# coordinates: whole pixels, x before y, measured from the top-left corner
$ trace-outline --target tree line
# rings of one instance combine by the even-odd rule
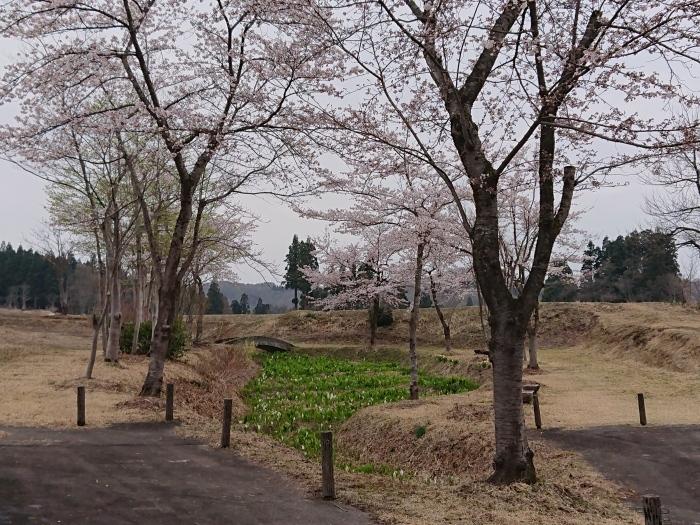
[[[676,302],[684,302],[686,298],[685,284],[680,274],[676,242],[672,234],[661,231],[643,230],[620,236],[613,240],[605,237],[599,247],[590,240],[583,254],[580,275],[576,277],[567,261],[553,261],[542,294],[542,301],[638,302],[649,301]]]
[[[90,314],[97,303],[97,271],[94,259],[84,262],[75,258],[72,253],[63,254],[43,253],[30,249],[24,249],[21,244],[15,250],[11,244],[3,241],[0,245],[0,305],[8,308],[29,309],[51,309],[66,314]]]

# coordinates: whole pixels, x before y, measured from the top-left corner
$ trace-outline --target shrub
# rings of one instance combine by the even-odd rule
[[[188,341],[188,336],[185,325],[181,320],[177,320],[172,328],[167,357],[171,359],[179,358],[185,353]],[[137,348],[137,355],[147,355],[150,351],[152,325],[151,321],[145,321],[140,324]],[[131,350],[134,330],[134,323],[123,323],[120,338],[120,348],[123,353],[131,354]]]
[[[394,320],[393,315],[393,310],[390,305],[385,304],[381,304],[379,310],[377,320],[377,327],[387,327],[392,325]]]

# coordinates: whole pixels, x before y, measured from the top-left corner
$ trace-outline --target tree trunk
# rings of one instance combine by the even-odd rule
[[[437,289],[432,274],[429,273],[431,297],[433,304],[442,327],[444,335],[445,349],[447,353],[450,353],[452,349],[451,334],[450,326],[447,322],[440,306],[438,302]]]
[[[528,353],[529,357],[528,368],[534,370],[539,369],[538,356],[538,336],[539,314],[539,301],[534,310],[527,329],[528,345]]]
[[[524,420],[522,398],[522,365],[526,327],[525,323],[518,323],[512,312],[497,312],[491,311],[491,339],[489,344],[493,368],[494,417],[496,440],[496,451],[494,459],[494,472],[489,480],[496,483],[509,483],[517,481],[536,482],[536,473],[533,460],[534,455],[528,445]]]
[[[155,329],[151,345],[149,369],[140,395],[156,397],[161,395],[164,368],[168,350],[171,329],[176,319],[177,302],[179,283],[174,279],[164,279],[160,289],[158,301],[158,316],[156,320]]]
[[[94,312],[93,315],[93,336],[90,356],[85,375],[86,379],[91,379],[92,377],[97,352],[97,348],[100,330],[105,320],[109,306],[109,302],[110,298],[108,293],[104,300],[103,308],[99,319]]]
[[[415,266],[413,302],[412,303],[409,321],[409,349],[410,371],[410,385],[409,389],[410,399],[417,400],[419,396],[418,375],[417,336],[417,329],[420,313],[419,302],[420,302],[423,267],[424,243],[420,241],[417,246]]]
[[[174,227],[167,258],[162,276],[159,283],[156,321],[151,344],[149,368],[140,395],[158,397],[162,388],[164,367],[167,356],[171,330],[176,320],[179,295],[182,279],[179,268],[183,257],[185,239],[192,216],[193,193],[195,186],[191,180],[181,180],[180,210]]]
[[[142,256],[142,242],[141,233],[139,230],[136,235],[136,278],[134,284],[134,310],[133,337],[131,345],[131,354],[135,356],[138,352],[139,335],[141,324],[143,320],[144,298],[144,276]]]
[[[203,331],[203,320],[206,303],[206,297],[204,293],[202,280],[198,277],[196,281],[196,289],[197,297],[196,301],[197,309],[197,313],[195,331],[194,343],[200,343]]]
[[[118,362],[119,358],[122,314],[121,311],[121,288],[119,276],[119,267],[116,257],[113,261],[114,267],[112,271],[110,302],[110,321],[108,335],[107,346],[105,356],[105,361],[112,362]]]
[[[477,281],[476,287],[477,289],[477,295],[479,311],[480,323],[482,330],[483,335],[485,340],[488,346],[489,339],[488,332],[486,328],[486,325],[484,317],[484,311],[485,307],[482,294],[481,293],[481,289]]]
[[[369,331],[370,345],[370,349],[374,350],[376,346],[376,341],[377,325],[379,313],[380,305],[378,297],[374,297],[371,302],[368,311]]]

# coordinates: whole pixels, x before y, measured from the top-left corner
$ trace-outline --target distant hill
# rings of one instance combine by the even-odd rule
[[[242,283],[234,283],[222,280],[219,284],[221,291],[227,298],[229,303],[234,299],[240,300],[241,295],[245,293],[248,295],[251,308],[255,306],[259,298],[262,298],[263,303],[270,304],[271,309],[271,313],[285,312],[293,309],[293,290],[285,288],[279,285],[271,283],[258,283],[254,284]]]

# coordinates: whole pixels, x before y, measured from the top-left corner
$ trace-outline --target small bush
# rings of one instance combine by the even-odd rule
[[[414,432],[416,437],[417,438],[421,438],[426,434],[427,430],[426,426],[425,425],[421,425],[416,427]]]
[[[393,310],[390,306],[386,304],[382,304],[379,309],[377,320],[377,327],[387,327],[392,325],[394,321]]]
[[[188,336],[185,325],[181,320],[177,320],[174,325],[171,334],[167,357],[173,359],[181,357],[185,353],[188,341]],[[139,355],[147,355],[150,351],[152,325],[151,321],[143,321],[140,326],[136,353]],[[120,348],[123,353],[131,354],[134,327],[134,323],[123,323],[122,326],[120,340]]]

